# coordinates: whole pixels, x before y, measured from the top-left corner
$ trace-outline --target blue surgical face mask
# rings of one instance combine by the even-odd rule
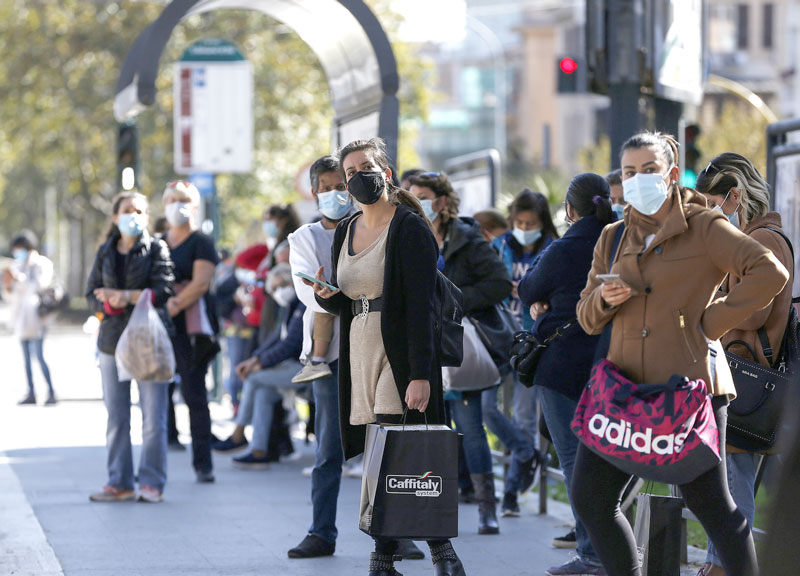
[[[420,199],[419,201],[426,217],[432,222],[437,218],[439,212],[433,210],[432,205],[434,200],[426,199]]]
[[[540,228],[529,230],[524,230],[514,227],[512,233],[515,239],[523,246],[530,246],[536,243],[541,237],[542,233]]]
[[[664,180],[664,175],[660,174],[647,174],[639,173],[632,177],[623,181],[623,188],[624,200],[640,213],[646,215],[650,216],[656,213],[662,207],[668,196],[668,190]]]
[[[262,222],[262,230],[267,239],[273,238],[277,238],[278,234],[278,228],[276,223],[272,220],[266,220]]]
[[[612,211],[616,216],[616,220],[618,221],[623,219],[624,211],[624,205],[617,204],[613,204],[612,207]]]
[[[146,218],[144,214],[132,213],[127,213],[119,215],[118,228],[122,234],[132,237],[137,237],[141,235],[145,229],[146,225]]]
[[[317,194],[319,210],[328,220],[337,221],[343,219],[350,211],[352,207],[352,201],[349,193],[345,190],[334,190]]]
[[[13,259],[17,261],[22,262],[27,260],[29,256],[29,250],[22,248],[15,248],[12,252]]]
[[[727,200],[730,194],[730,190],[721,204],[715,206],[712,210],[714,211],[718,211],[727,217],[729,221],[732,225],[738,229],[740,225],[740,223],[738,211],[739,205],[737,205],[733,212],[729,215],[724,213],[722,206]]]

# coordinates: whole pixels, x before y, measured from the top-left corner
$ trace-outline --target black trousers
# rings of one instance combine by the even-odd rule
[[[640,576],[634,535],[630,524],[620,509],[620,500],[626,486],[632,477],[618,469],[580,443],[574,467],[571,491],[572,504],[588,531],[592,544],[609,576]],[[720,464],[691,482],[680,487],[686,505],[698,518],[715,546],[728,576],[757,576],[758,569],[754,544],[750,528],[732,498],[728,488],[725,461],[725,432],[727,420],[727,397],[715,397],[712,404],[720,435],[720,452],[722,459]]]
[[[375,552],[379,554],[394,555],[398,548],[399,540],[380,537],[373,537],[375,544]],[[378,424],[398,424],[402,423],[402,415],[393,414],[389,415],[380,414],[376,416]],[[443,544],[449,543],[449,540],[428,540],[429,548]]]
[[[194,365],[192,361],[192,348],[189,336],[184,331],[178,331],[173,341],[173,345],[176,358],[177,371],[180,378],[181,392],[189,411],[192,442],[193,466],[196,471],[203,472],[211,472],[213,468],[211,453],[211,422],[205,381],[208,368],[208,363],[198,366]]]

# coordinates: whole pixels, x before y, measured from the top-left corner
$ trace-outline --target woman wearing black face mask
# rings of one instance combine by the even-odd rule
[[[366,423],[400,422],[406,408],[409,422],[422,423],[424,411],[429,423],[444,423],[440,360],[435,351],[431,303],[434,299],[438,246],[418,201],[406,191],[394,188],[383,142],[379,139],[351,142],[340,151],[339,158],[351,194],[363,209],[339,224],[334,237],[331,282],[340,289],[333,291],[314,283],[317,301],[329,312],[340,316],[339,394],[341,430],[346,459],[363,452]],[[439,576],[464,576],[465,572],[449,541],[429,541],[435,574]],[[392,562],[399,545],[396,540],[376,538],[375,551],[371,556],[369,576],[398,576]],[[324,278],[320,269],[316,277]]]

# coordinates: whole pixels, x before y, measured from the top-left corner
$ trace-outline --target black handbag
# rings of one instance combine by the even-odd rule
[[[480,338],[502,375],[508,373],[510,369],[509,364],[510,351],[515,340],[515,335],[520,329],[519,324],[508,306],[504,301],[491,307],[473,313],[468,316],[475,327]]]
[[[545,350],[552,341],[560,336],[575,323],[577,323],[577,319],[573,319],[560,327],[552,334],[542,341],[529,331],[520,331],[515,334],[511,350],[510,366],[516,371],[521,383],[527,387],[532,387],[536,369],[541,357]]]
[[[728,406],[727,443],[737,448],[751,452],[764,452],[770,450],[775,444],[780,424],[780,416],[787,390],[791,383],[791,376],[786,372],[784,362],[779,358],[777,369],[772,366],[772,352],[765,332],[763,328],[758,331],[770,367],[739,356],[729,351],[730,347],[737,344],[745,346],[753,358],[757,357],[754,350],[746,342],[739,340],[732,341],[726,347],[725,352],[735,385],[737,396]]]
[[[437,271],[434,302],[434,327],[440,358],[441,367],[457,367],[461,365],[463,360],[463,328],[462,324],[463,310],[463,296],[459,288],[454,285],[443,273]]]

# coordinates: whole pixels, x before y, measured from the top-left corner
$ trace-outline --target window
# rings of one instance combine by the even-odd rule
[[[737,4],[737,48],[742,49],[747,49],[749,44],[748,40],[749,30],[749,6],[746,4]]]
[[[773,48],[773,38],[774,16],[774,3],[765,3],[763,6],[763,19],[762,17],[763,31],[762,44],[764,48],[770,49]]]
[[[735,6],[726,4],[710,4],[709,9],[708,42],[710,52],[716,54],[728,54],[736,51],[736,13]]]

